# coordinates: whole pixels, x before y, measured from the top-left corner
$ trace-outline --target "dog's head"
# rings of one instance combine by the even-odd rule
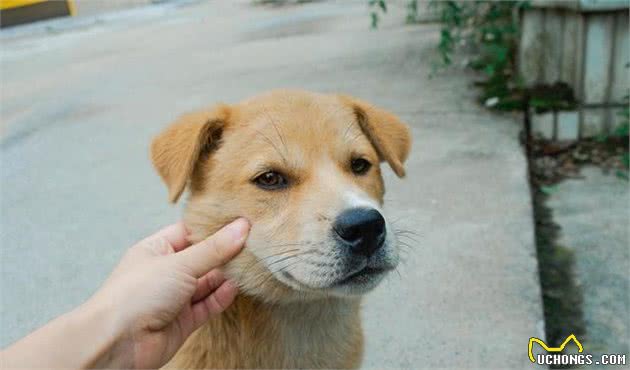
[[[220,105],[210,110],[184,115],[156,138],[151,148],[154,165],[168,187],[170,200],[175,203],[187,186],[191,192],[184,218],[194,242],[200,241],[240,215],[253,223],[244,251],[226,266],[226,274],[239,283],[244,292],[269,301],[282,301],[327,295],[350,296],[364,293],[376,286],[386,273],[397,266],[399,257],[395,235],[382,211],[384,188],[379,162],[386,161],[398,176],[405,176],[403,164],[410,150],[411,140],[408,128],[394,115],[352,97],[283,90],[269,93],[232,106]]]

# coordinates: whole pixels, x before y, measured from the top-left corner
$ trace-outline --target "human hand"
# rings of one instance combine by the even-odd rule
[[[131,247],[99,291],[85,305],[89,307],[99,307],[98,312],[109,312],[116,340],[112,347],[115,354],[99,358],[96,364],[108,367],[157,368],[167,363],[185,341],[188,336],[212,316],[225,310],[233,301],[237,293],[237,285],[226,279],[218,268],[226,263],[240,251],[248,234],[250,226],[246,220],[241,218],[226,226],[204,241],[191,246],[186,237],[187,231],[182,223],[171,225]]]

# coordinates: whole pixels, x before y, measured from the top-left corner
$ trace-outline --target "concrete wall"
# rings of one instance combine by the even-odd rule
[[[552,84],[559,81],[568,83],[574,90],[576,97],[581,104],[579,114],[577,131],[580,137],[590,137],[609,130],[616,124],[616,113],[628,92],[629,73],[628,65],[630,61],[629,50],[628,2],[612,1],[583,0],[566,2],[548,1],[534,1],[531,8],[523,11],[521,26],[521,39],[517,61],[520,74],[526,84],[531,86],[539,83]]]

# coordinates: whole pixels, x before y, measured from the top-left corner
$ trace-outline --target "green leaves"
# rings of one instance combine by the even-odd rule
[[[440,41],[438,45],[438,49],[442,58],[443,65],[451,65],[451,55],[453,51],[454,47],[454,40],[450,30],[442,28],[441,33]]]
[[[627,137],[630,135],[629,128],[630,130],[630,108],[629,104],[630,96],[626,95],[623,100],[626,106],[620,110],[616,115],[621,118],[617,127],[614,131],[614,135],[618,136]]]
[[[409,23],[413,23],[417,21],[418,13],[418,0],[410,0],[407,5],[407,13],[406,22]]]
[[[487,76],[487,80],[480,84],[484,90],[480,100],[484,102],[491,98],[498,99],[499,103],[490,106],[494,109],[518,109],[522,108],[521,95],[514,92],[514,86],[519,84],[514,82],[515,54],[518,35],[518,23],[514,16],[517,8],[527,6],[527,2],[521,1],[475,1],[455,0],[443,1],[433,0],[429,5],[438,12],[443,25],[437,49],[443,66],[450,66],[453,62],[453,55],[459,45],[466,45],[467,49],[472,50],[474,54],[469,66],[482,72]]]
[[[385,13],[387,12],[387,6],[385,0],[378,0],[377,3],[380,9]]]
[[[385,13],[387,12],[387,5],[385,0],[369,0],[369,3],[370,7],[377,6]]]
[[[377,28],[378,26],[379,19],[379,15],[377,11],[379,10],[384,13],[387,13],[387,5],[386,0],[369,0],[368,3],[371,9],[375,7],[379,8],[370,12],[371,22],[371,28]]]
[[[550,195],[556,192],[557,190],[557,186],[552,185],[550,186],[540,186],[540,191],[547,195]]]
[[[371,19],[371,28],[376,29],[378,25],[379,17],[377,13],[376,12],[372,12],[370,13]]]

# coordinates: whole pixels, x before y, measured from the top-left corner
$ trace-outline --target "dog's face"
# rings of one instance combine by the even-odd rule
[[[227,275],[239,283],[242,291],[269,301],[283,301],[330,295],[350,296],[364,293],[376,286],[386,273],[397,266],[399,258],[395,235],[381,208],[384,191],[379,162],[386,160],[400,177],[404,175],[403,163],[410,149],[409,130],[393,115],[353,98],[296,91],[276,91],[232,106],[219,106],[212,110],[185,115],[156,138],[152,146],[152,161],[169,188],[171,201],[176,201],[186,186],[190,187],[190,196],[184,218],[194,242],[205,238],[236,217],[243,216],[251,222],[252,228],[244,251],[225,267]]]

